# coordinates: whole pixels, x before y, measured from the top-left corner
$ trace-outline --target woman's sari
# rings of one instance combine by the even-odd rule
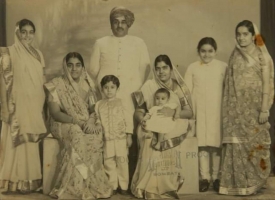
[[[137,166],[132,181],[131,188],[132,194],[138,198],[152,199],[167,198],[178,198],[177,191],[182,180],[181,170],[183,166],[182,165],[180,155],[180,145],[186,136],[186,132],[182,132],[178,135],[168,134],[169,135],[161,144],[162,151],[157,151],[152,147],[156,142],[157,138],[155,133],[145,131],[139,126],[137,130],[139,146],[139,153]],[[152,80],[148,80],[142,87],[140,91],[133,93],[139,107],[145,103],[146,104],[146,108],[149,109],[153,106],[154,99],[154,95],[157,89],[164,87],[170,91],[170,101],[178,104],[182,107],[189,105],[192,109],[189,91],[178,72],[174,67],[173,72],[174,76],[173,83],[173,88],[172,90],[165,85],[159,80],[154,70],[155,78]]]
[[[44,63],[43,56],[39,50],[35,49],[30,45],[24,43],[20,40],[19,31],[18,25],[15,30],[15,42],[11,47],[5,48],[1,48],[0,66],[1,114],[2,123],[1,138],[1,159],[0,163],[1,167],[0,174],[1,186],[10,191],[18,191],[26,192],[33,191],[39,188],[41,184],[41,169],[38,142],[47,135],[43,115],[43,109],[45,98],[43,86],[43,71]]]
[[[102,154],[103,145],[102,134],[86,134],[78,125],[70,123],[60,123],[50,119],[50,129],[53,136],[59,140],[61,152],[57,171],[57,178],[55,181],[54,187],[50,193],[50,196],[65,199],[69,198],[88,199],[107,198],[111,196],[112,192],[112,188],[109,186],[107,177],[104,172]],[[63,112],[77,120],[87,121],[89,118],[93,118],[93,114],[89,115],[89,110],[93,110],[93,107],[96,101],[96,97],[93,83],[87,74],[84,67],[79,83],[77,83],[73,80],[68,72],[65,59],[64,58],[63,69],[65,73],[62,77],[55,78],[45,85],[52,98],[52,101],[58,104]]]
[[[273,102],[274,91],[273,78],[274,78],[273,63],[263,43],[259,42],[261,35],[256,35],[256,42],[257,46],[250,52],[246,52],[238,46],[234,49],[230,59],[228,71],[226,78],[223,102],[223,158],[221,172],[221,179],[219,193],[231,195],[249,195],[255,193],[265,184],[270,172],[270,137],[269,132],[270,124],[267,122],[263,124],[259,124],[259,115],[261,111],[263,91],[262,71],[268,68],[270,69],[269,88],[269,94],[268,103],[270,108]]]

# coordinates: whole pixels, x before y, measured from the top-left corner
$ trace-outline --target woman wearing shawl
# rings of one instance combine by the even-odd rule
[[[10,47],[1,49],[0,65],[1,111],[2,122],[1,139],[1,168],[0,173],[1,187],[4,187],[6,191],[14,192],[19,191],[25,193],[37,190],[41,185],[41,169],[38,143],[42,138],[46,136],[46,129],[43,118],[43,108],[45,97],[43,86],[43,71],[44,63],[43,56],[39,50],[34,48],[31,44],[35,35],[35,26],[30,20],[24,19],[17,23],[15,31],[15,43]]]
[[[274,92],[273,78],[274,78],[273,63],[260,34],[259,35],[257,27],[252,22],[245,20],[238,24],[235,31],[236,35],[237,44],[230,58],[228,72],[226,76],[223,104],[223,159],[221,171],[221,179],[219,193],[230,195],[248,195],[256,193],[265,183],[270,173],[270,162],[269,158],[270,138],[269,131],[270,125],[268,122],[269,110],[273,102]]]
[[[58,175],[53,189],[50,193],[50,196],[62,199],[70,198],[87,199],[107,198],[111,196],[113,189],[109,186],[107,177],[104,172],[102,154],[103,143],[101,130],[97,130],[93,133],[94,123],[94,105],[96,101],[96,94],[94,88],[94,84],[86,72],[82,56],[76,52],[72,52],[67,54],[63,61],[63,67],[64,75],[56,78],[44,85],[49,92],[48,103],[51,117],[50,122],[50,129],[55,138],[59,139],[61,147],[61,158],[58,164]]]
[[[165,198],[178,198],[177,191],[183,182],[183,178],[180,172],[182,165],[180,161],[180,143],[185,139],[186,132],[182,132],[179,134],[167,134],[167,138],[161,142],[161,146],[160,150],[155,150],[154,148],[157,138],[155,133],[147,131],[144,128],[143,118],[145,114],[154,104],[154,93],[160,88],[165,88],[169,90],[170,94],[169,103],[176,103],[181,107],[180,118],[192,118],[192,109],[189,91],[178,72],[173,66],[168,56],[166,55],[160,55],[155,60],[154,75],[154,79],[146,82],[139,91],[134,93],[138,108],[136,109],[135,116],[140,124],[137,131],[139,144],[139,158],[135,173],[133,177],[131,188],[132,193],[138,198],[152,199]],[[167,107],[158,112],[166,116],[172,117],[175,111]]]

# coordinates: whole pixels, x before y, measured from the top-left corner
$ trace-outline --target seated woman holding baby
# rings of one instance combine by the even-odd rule
[[[141,87],[140,91],[133,93],[137,104],[137,108],[135,112],[135,117],[140,124],[137,130],[139,146],[139,155],[138,162],[131,186],[131,190],[134,195],[139,198],[151,199],[164,198],[178,198],[177,192],[184,181],[181,172],[181,165],[179,157],[180,153],[180,145],[185,138],[187,133],[190,129],[188,119],[192,118],[193,114],[189,91],[177,69],[173,67],[169,57],[166,55],[159,55],[155,60],[155,66],[153,69],[154,75],[154,79],[148,81]]]

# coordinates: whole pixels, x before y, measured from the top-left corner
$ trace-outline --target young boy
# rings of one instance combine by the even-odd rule
[[[97,102],[95,106],[96,118],[96,126],[95,131],[103,128],[104,146],[103,154],[104,160],[104,166],[106,174],[108,175],[110,184],[113,186],[113,194],[116,194],[118,186],[119,186],[121,190],[121,194],[126,195],[128,187],[129,180],[128,157],[128,149],[132,143],[132,134],[126,134],[126,126],[122,103],[120,99],[115,97],[120,84],[119,79],[113,75],[107,75],[102,78],[101,83],[102,92],[105,97],[101,100]]]
[[[163,88],[161,88],[156,91],[154,96],[155,104],[144,117],[143,119],[143,123],[145,123],[145,129],[151,131],[156,132],[158,135],[158,141],[156,145],[153,147],[156,149],[161,150],[161,143],[164,139],[166,134],[177,131],[177,130],[184,131],[184,129],[187,129],[188,124],[188,120],[179,119],[180,117],[180,110],[181,112],[180,106],[175,103],[170,103],[169,101],[170,97],[170,93],[167,89]],[[164,117],[158,114],[158,110],[162,109],[164,107],[168,107],[175,110],[175,113],[173,117]]]

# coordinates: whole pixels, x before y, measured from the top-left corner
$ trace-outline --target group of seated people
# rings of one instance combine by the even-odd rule
[[[49,132],[59,140],[60,150],[54,185],[49,195],[54,198],[65,199],[73,198],[86,199],[108,198],[116,194],[118,190],[123,195],[129,195],[128,188],[135,197],[148,199],[179,198],[178,191],[184,184],[184,176],[180,167],[189,163],[179,164],[178,157],[182,144],[189,132],[195,129],[199,145],[200,180],[200,192],[208,191],[210,181],[209,158],[212,153],[213,164],[212,177],[215,190],[222,194],[237,195],[248,195],[257,192],[265,183],[270,171],[269,150],[270,141],[268,120],[270,106],[273,99],[273,66],[270,57],[266,57],[266,45],[254,44],[256,28],[245,20],[236,26],[236,38],[238,43],[231,56],[229,65],[215,59],[217,44],[213,38],[203,38],[198,45],[200,60],[189,66],[183,79],[167,55],[156,56],[152,70],[154,78],[146,81],[140,89],[131,95],[137,107],[133,117],[138,123],[136,131],[138,142],[138,155],[136,168],[129,187],[128,149],[133,143],[132,134],[126,133],[127,121],[122,101],[115,96],[120,86],[120,79],[112,74],[104,76],[100,82],[100,92],[87,72],[82,56],[76,52],[70,52],[63,58],[63,75],[55,78],[44,84],[43,75],[44,60],[40,51],[31,45],[36,28],[31,21],[24,19],[19,22],[16,28],[14,45],[5,50],[1,49],[1,104],[2,126],[1,135],[0,186],[11,192],[27,193],[37,191],[41,185],[41,172],[38,142],[45,138]],[[220,158],[221,144],[224,152],[222,166],[220,170]],[[49,116],[44,115],[43,108],[46,99]],[[21,166],[15,165],[16,162],[26,164]],[[191,122],[196,118],[196,127]]]

